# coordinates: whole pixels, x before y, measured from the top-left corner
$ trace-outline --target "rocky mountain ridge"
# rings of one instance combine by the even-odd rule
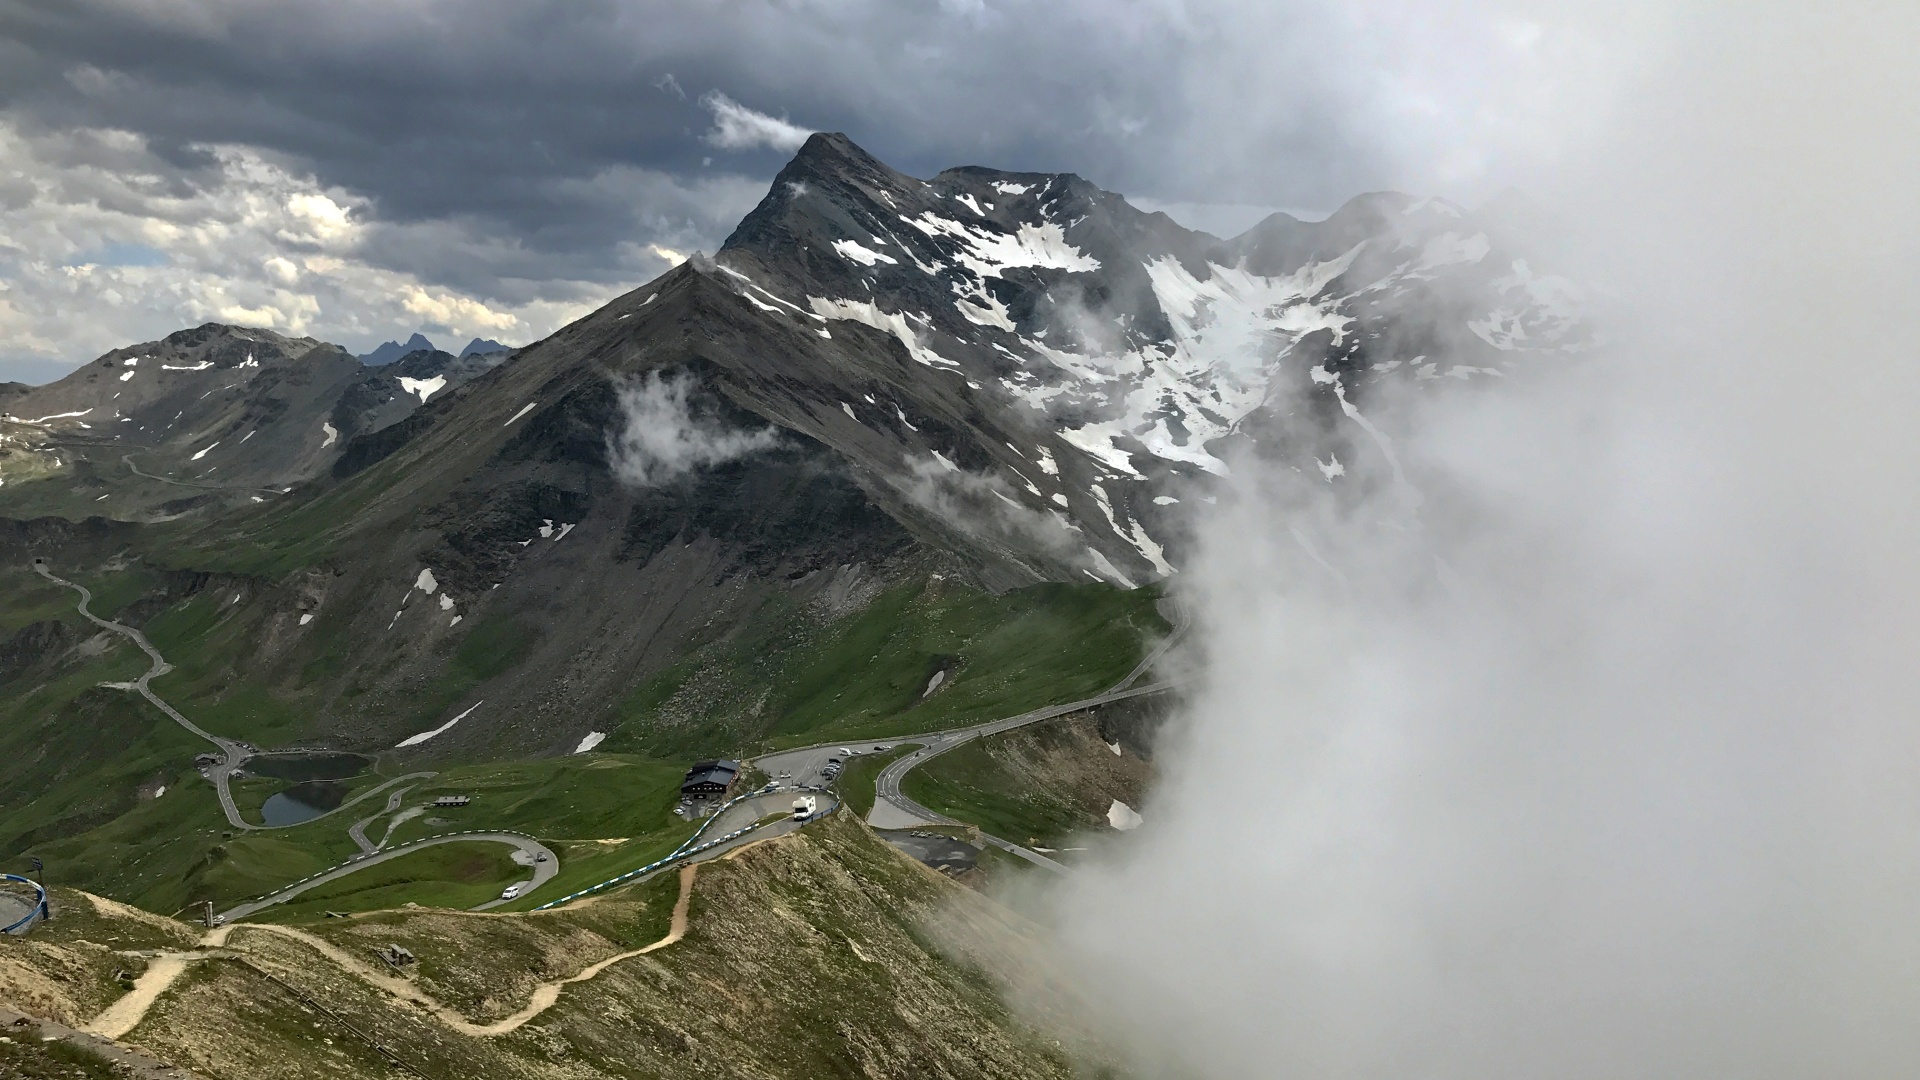
[[[447,388],[459,385],[506,359],[501,352],[458,357],[433,351],[417,351],[381,368],[369,368],[337,346],[310,338],[290,338],[265,330],[212,323],[110,352],[54,383],[25,389],[0,401],[0,481],[13,483],[68,474],[83,501],[110,501],[112,505],[87,508],[135,520],[153,509],[152,498],[139,498],[137,477],[202,492],[227,492],[258,502],[326,472],[354,436],[384,429]],[[115,485],[115,476],[135,482]]]
[[[985,486],[1025,522],[1029,544],[1079,572],[1125,585],[1171,572],[1180,531],[1170,507],[1227,474],[1235,444],[1253,443],[1336,481],[1355,457],[1357,404],[1380,383],[1498,378],[1514,365],[1577,351],[1589,340],[1573,283],[1537,273],[1452,203],[1388,193],[1359,196],[1321,223],[1276,214],[1232,241],[1189,230],[1070,174],[1010,173],[968,166],[923,181],[891,170],[840,135],[815,135],[709,263],[714,278],[772,321],[792,321],[822,338],[884,339],[921,369],[915,374],[994,422],[929,452],[937,467],[904,472],[975,492]],[[850,419],[912,443],[905,413],[856,396],[843,402]]]
[[[265,485],[167,544],[168,566],[255,576],[260,585],[234,593],[231,671],[302,700],[312,731],[356,748],[378,747],[486,705],[431,750],[568,746],[608,723],[613,704],[704,650],[782,619],[818,626],[896,585],[938,573],[993,592],[1053,581],[1135,587],[1178,572],[1186,510],[1212,496],[1240,453],[1269,456],[1313,483],[1350,484],[1378,466],[1367,410],[1390,388],[1457,387],[1579,350],[1586,339],[1573,285],[1534,271],[1453,205],[1389,194],[1363,195],[1322,223],[1276,216],[1231,241],[1188,230],[1075,176],[960,168],[923,181],[889,169],[840,135],[813,136],[713,258],[695,258],[497,364],[422,350],[375,370],[328,346],[226,327],[169,337],[164,362],[147,346],[112,354],[47,391],[99,393],[153,382],[161,389],[125,427],[141,436],[195,390],[223,411],[181,418],[163,446],[193,482]],[[16,398],[7,409],[79,445],[100,415],[26,416]],[[712,722],[749,733],[781,722],[754,709]],[[254,419],[257,400],[283,400],[272,426]]]

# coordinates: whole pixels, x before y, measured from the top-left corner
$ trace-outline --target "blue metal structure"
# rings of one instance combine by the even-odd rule
[[[36,900],[32,909],[28,914],[10,925],[0,928],[0,933],[13,934],[24,933],[36,919],[43,921],[49,917],[48,894],[41,884],[27,877],[12,874],[0,873],[0,881],[21,883],[30,886],[36,894]]]

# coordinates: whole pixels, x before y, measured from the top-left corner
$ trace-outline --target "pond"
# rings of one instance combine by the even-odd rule
[[[295,754],[290,753],[254,755],[246,760],[245,771],[255,775],[298,782],[343,779],[362,774],[372,763],[366,756],[341,752],[311,752]]]
[[[344,799],[346,788],[343,784],[316,781],[299,784],[285,791],[277,793],[266,799],[261,808],[262,822],[269,827],[282,827],[301,823],[318,817],[338,807]]]

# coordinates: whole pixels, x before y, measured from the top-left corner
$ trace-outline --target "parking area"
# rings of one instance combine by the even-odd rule
[[[921,830],[882,830],[877,833],[882,839],[928,866],[947,872],[961,873],[975,868],[980,849],[953,837],[934,832]]]
[[[862,755],[887,752],[897,744],[893,741],[847,743],[837,746],[820,746],[775,753],[755,759],[754,764],[783,786],[793,785],[824,786],[829,784],[847,762]]]

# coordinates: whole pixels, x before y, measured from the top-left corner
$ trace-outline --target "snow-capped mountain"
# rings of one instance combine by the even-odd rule
[[[1192,231],[1074,176],[960,168],[923,181],[888,168],[838,134],[812,137],[713,258],[697,257],[505,359],[418,351],[371,369],[330,345],[212,326],[107,355],[60,383],[0,399],[40,450],[91,457],[67,485],[6,481],[0,511],[22,517],[32,491],[78,490],[80,514],[118,516],[123,498],[177,499],[177,483],[220,492],[229,516],[205,506],[188,542],[212,565],[279,568],[261,587],[257,649],[237,667],[310,696],[316,726],[353,745],[378,746],[440,714],[449,656],[464,656],[487,704],[445,743],[561,749],[627,715],[609,710],[644,681],[779,620],[827,620],[899,585],[958,577],[992,591],[1061,580],[1135,586],[1179,571],[1185,515],[1248,452],[1297,468],[1303,482],[1352,486],[1377,472],[1368,457],[1383,386],[1461,390],[1586,343],[1577,294],[1454,205],[1390,194],[1360,196],[1322,223],[1275,216],[1231,241]],[[86,488],[127,455],[157,482]]]
[[[893,171],[839,135],[816,135],[775,181],[765,201],[739,225],[707,270],[765,316],[807,327],[823,339],[879,335],[920,368],[926,381],[996,420],[997,433],[961,432],[951,446],[917,438],[899,409],[847,401],[850,419],[926,445],[935,460],[993,481],[995,496],[1056,520],[1063,534],[1057,552],[1085,539],[1084,572],[1123,582],[1169,572],[1168,536],[1156,525],[1189,482],[1227,473],[1226,454],[1237,438],[1281,442],[1314,412],[1296,406],[1332,396],[1345,417],[1380,379],[1494,378],[1535,354],[1565,352],[1587,340],[1573,284],[1535,271],[1454,205],[1389,193],[1360,196],[1320,223],[1277,214],[1232,241],[1188,230],[1070,174],[1007,173],[969,166],[922,180]],[[1330,482],[1346,471],[1332,451],[1313,459]]]

